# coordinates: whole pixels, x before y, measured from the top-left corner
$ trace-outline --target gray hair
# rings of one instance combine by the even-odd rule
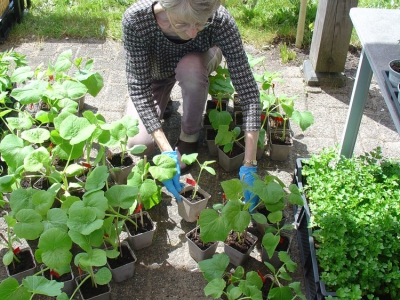
[[[165,11],[173,14],[179,16],[183,20],[193,22],[204,22],[214,14],[220,5],[220,0],[159,0],[161,4]]]

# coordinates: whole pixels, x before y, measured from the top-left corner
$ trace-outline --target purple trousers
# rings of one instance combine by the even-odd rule
[[[160,119],[165,111],[172,89],[177,81],[181,88],[182,98],[183,114],[181,118],[181,131],[188,135],[194,135],[198,133],[202,127],[202,116],[207,99],[209,83],[208,76],[218,67],[222,60],[222,54],[220,48],[214,47],[205,52],[192,52],[183,57],[179,62],[175,70],[175,75],[165,79],[159,80],[155,80],[152,85],[153,91],[153,101]],[[126,114],[131,116],[139,121],[139,133],[128,141],[128,148],[138,145],[146,145],[147,149],[144,154],[153,154],[156,149],[156,144],[151,135],[147,131],[142,122],[131,100],[132,99],[128,99]]]

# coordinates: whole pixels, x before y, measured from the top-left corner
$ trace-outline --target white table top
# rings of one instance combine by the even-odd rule
[[[389,92],[386,85],[382,70],[388,70],[389,62],[394,59],[400,59],[400,46],[398,43],[400,39],[400,10],[396,9],[383,9],[361,8],[352,8],[350,11],[350,16],[369,62],[375,77],[380,87],[381,91],[389,110],[396,128],[400,134],[400,122],[399,117],[395,109]]]

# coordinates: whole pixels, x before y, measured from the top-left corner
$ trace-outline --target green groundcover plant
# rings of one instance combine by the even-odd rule
[[[344,299],[377,299],[390,296],[390,299],[400,299],[400,274],[399,270],[400,246],[399,234],[400,230],[400,208],[399,204],[400,194],[400,162],[382,157],[380,147],[362,156],[354,157],[349,159],[337,157],[337,149],[328,148],[306,160],[303,169],[303,174],[306,179],[305,192],[311,211],[311,224],[315,241],[318,264],[322,271],[321,278],[330,290],[336,291],[337,295]]]

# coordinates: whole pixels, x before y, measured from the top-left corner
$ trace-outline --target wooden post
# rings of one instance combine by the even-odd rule
[[[358,6],[358,0],[320,0],[318,6],[310,52],[309,61],[305,61],[303,70],[305,71],[306,81],[308,85],[319,85],[319,82],[322,78],[327,84],[326,80],[335,82],[334,85],[340,85],[340,76],[340,72],[343,72],[345,64],[353,26],[349,16],[350,8]]]
[[[305,19],[306,17],[307,0],[301,0],[300,3],[299,17],[298,22],[296,38],[295,46],[298,48],[301,48],[303,40],[304,34]]]

